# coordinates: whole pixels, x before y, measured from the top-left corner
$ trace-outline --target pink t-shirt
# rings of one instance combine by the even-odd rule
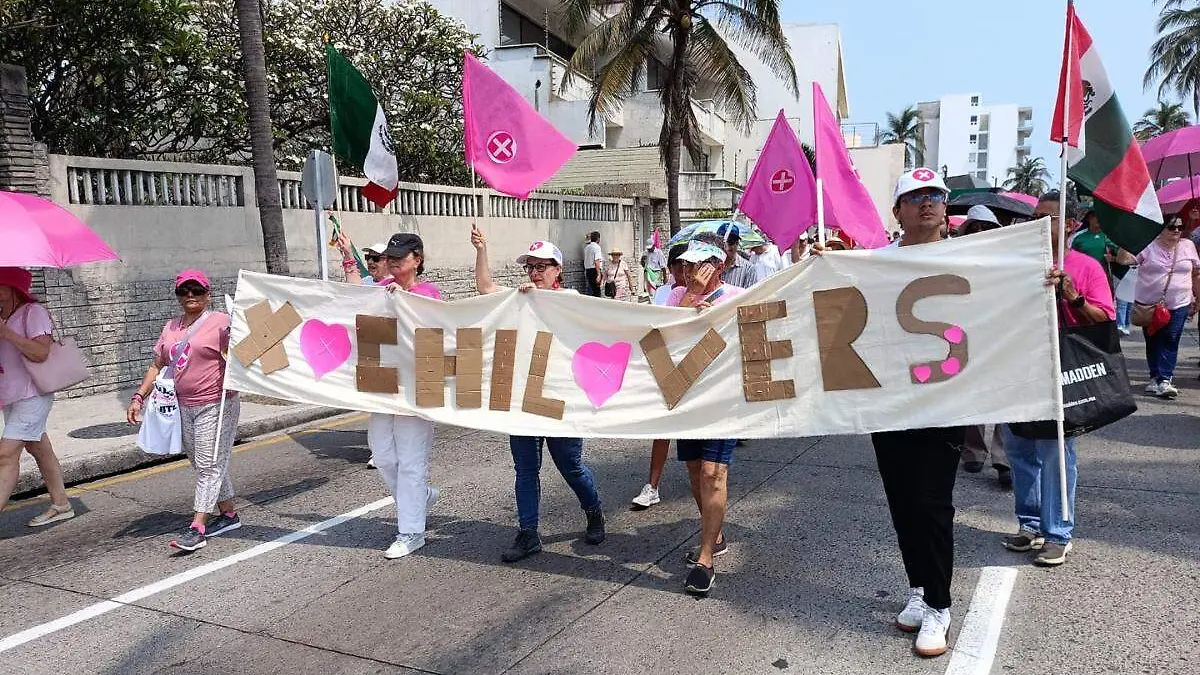
[[[154,348],[156,360],[165,367],[177,358],[175,377],[176,392],[181,406],[194,407],[216,403],[220,400],[226,363],[223,354],[228,349],[229,337],[229,316],[223,313],[213,311],[207,318],[180,353],[181,344],[190,328],[181,328],[182,318],[173,319],[166,324]]]
[[[1165,248],[1155,239],[1136,257],[1139,264],[1135,298],[1138,303],[1153,304],[1162,299],[1164,287],[1167,283],[1167,277],[1171,268],[1174,251]],[[1181,239],[1178,244],[1178,253],[1165,300],[1168,309],[1173,310],[1190,305],[1193,298],[1192,282],[1194,271],[1200,268],[1200,259],[1195,244],[1187,239]]]
[[[712,304],[719,304],[737,296],[745,292],[745,289],[724,283],[714,292],[720,291],[720,294],[712,302]],[[677,307],[687,292],[687,288],[682,286],[672,290],[666,301],[667,306]]]
[[[442,295],[439,288],[435,284],[428,282],[419,282],[406,291],[407,292],[435,299],[442,300]],[[377,286],[386,288],[390,284],[395,282],[394,278],[388,277],[378,282]]]
[[[1064,272],[1070,276],[1078,292],[1092,305],[1102,309],[1110,320],[1115,319],[1115,309],[1114,298],[1107,274],[1099,263],[1089,256],[1074,250],[1068,250],[1064,260]],[[1075,309],[1064,306],[1067,310],[1065,320],[1068,326],[1081,325]]]
[[[0,405],[6,406],[24,399],[41,395],[34,384],[25,366],[25,357],[17,347],[6,340],[0,340]],[[16,310],[6,323],[13,331],[28,338],[34,338],[53,334],[53,325],[49,312],[42,305],[35,303],[27,303]]]

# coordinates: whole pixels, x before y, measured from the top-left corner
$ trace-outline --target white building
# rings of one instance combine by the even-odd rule
[[[942,96],[938,101],[918,103],[918,108],[925,127],[925,164],[951,176],[968,175],[994,186],[1002,185],[1008,176],[1008,169],[1029,158],[1031,149],[1028,141],[1033,131],[1033,108],[1014,104],[984,105],[982,95],[975,93]]]

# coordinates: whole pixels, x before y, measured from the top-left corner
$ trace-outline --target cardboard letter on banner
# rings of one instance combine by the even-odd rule
[[[1056,323],[1053,290],[1043,285],[1052,264],[1046,219],[923,246],[827,253],[783,270],[743,293],[701,311],[617,302],[552,291],[504,289],[492,294],[449,302],[377,288],[241,272],[231,320],[231,345],[251,344],[228,363],[226,382],[230,389],[321,406],[424,417],[434,422],[525,436],[604,438],[780,438],[1053,419],[1060,409],[1053,363]],[[352,327],[352,357],[317,380],[307,368],[285,368],[265,374],[258,364],[274,345],[299,356],[302,331],[282,329],[263,345],[261,310],[247,311],[264,303],[279,316],[289,305],[299,318]],[[576,380],[577,365],[585,365],[595,344],[641,344],[609,367],[621,370],[622,378],[605,380],[611,391],[602,407],[594,406],[594,382]]]
[[[248,367],[258,360],[265,376],[288,367],[289,363],[285,350],[281,343],[302,321],[295,309],[289,302],[283,303],[279,310],[272,312],[271,305],[267,300],[245,309],[245,317],[251,333],[234,347],[234,353],[243,366]]]

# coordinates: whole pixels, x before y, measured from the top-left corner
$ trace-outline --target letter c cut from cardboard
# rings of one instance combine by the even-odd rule
[[[661,332],[657,329],[652,329],[639,343],[662,394],[668,409],[672,409],[677,405],[703,372],[728,345],[717,332],[710,328],[701,339],[676,366],[672,359]]]
[[[771,360],[789,358],[793,355],[791,340],[769,341],[765,324],[772,319],[787,317],[786,301],[777,301],[738,307],[738,325],[742,354],[743,389],[746,401],[750,402],[778,400],[795,398],[795,380],[772,380]]]
[[[908,333],[920,335],[932,335],[946,342],[949,347],[947,359],[941,361],[911,364],[909,369],[911,381],[915,384],[930,384],[945,381],[960,374],[968,365],[968,337],[961,327],[955,324],[926,321],[917,318],[913,313],[914,305],[922,299],[943,295],[969,295],[971,291],[970,281],[960,276],[947,274],[919,278],[909,283],[900,294],[896,303],[896,316],[901,327]]]
[[[277,310],[272,312],[269,300],[264,300],[249,308],[244,312],[250,334],[234,347],[233,352],[243,366],[248,368],[257,360],[265,376],[290,366],[282,341],[296,328],[301,325],[302,319],[290,302],[286,302]]]

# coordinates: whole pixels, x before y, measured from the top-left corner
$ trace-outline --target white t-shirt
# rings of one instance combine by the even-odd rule
[[[670,284],[665,284],[658,287],[655,292],[652,300],[652,304],[660,306],[666,306],[668,297],[669,297],[673,288]]]
[[[661,249],[656,248],[646,254],[646,267],[652,270],[661,270],[667,267],[667,259]]]
[[[603,270],[603,253],[599,244],[595,242],[589,242],[584,249],[583,261],[585,270],[595,269],[598,260]]]

